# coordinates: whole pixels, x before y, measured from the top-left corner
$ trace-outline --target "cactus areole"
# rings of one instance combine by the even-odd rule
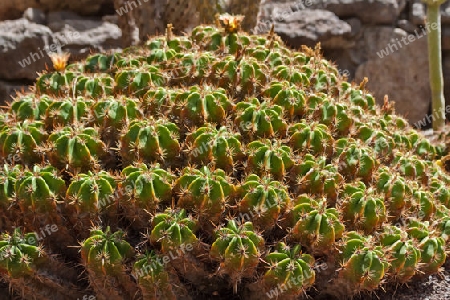
[[[321,57],[320,47],[291,50],[272,32],[265,35],[251,35],[240,30],[242,18],[228,15],[218,18],[216,25],[195,26],[189,35],[176,36],[168,26],[166,35],[150,37],[144,44],[113,54],[94,54],[82,61],[68,65],[58,64],[55,71],[43,71],[31,92],[18,95],[0,114],[0,228],[0,278],[10,284],[11,292],[25,299],[34,299],[36,290],[42,299],[57,300],[67,289],[59,279],[68,277],[61,269],[40,263],[47,256],[70,265],[80,280],[71,281],[74,289],[83,294],[110,300],[135,299],[208,299],[215,295],[236,295],[242,299],[291,299],[312,293],[332,294],[343,299],[358,293],[378,291],[383,283],[408,283],[419,275],[439,272],[449,250],[447,241],[450,234],[450,177],[437,161],[443,154],[388,106],[379,107],[363,82],[359,85],[347,82],[333,64]],[[46,226],[57,223],[57,230],[69,236],[53,233],[37,241],[31,238]],[[81,248],[77,253],[66,251],[60,244]],[[46,293],[61,289],[60,293]]]

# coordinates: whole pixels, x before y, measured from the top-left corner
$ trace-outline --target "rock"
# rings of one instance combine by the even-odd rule
[[[53,33],[48,27],[32,23],[24,19],[18,20],[0,22],[0,61],[2,61],[2,68],[0,68],[0,78],[7,79],[27,79],[34,80],[37,76],[37,72],[41,72],[46,66],[51,66],[51,61],[47,54],[51,52],[66,51],[72,53],[71,60],[82,59],[92,52],[103,51],[120,48],[120,44],[121,32],[117,25],[99,20],[94,21],[90,20],[65,20],[66,24],[53,22],[55,28],[60,29]]]
[[[299,11],[316,10],[320,9],[332,12],[341,19],[348,19],[353,18],[357,19],[364,24],[394,24],[405,6],[407,0],[373,0],[369,1],[365,0],[303,0],[299,1],[267,1],[261,5],[260,14],[261,21],[260,25],[264,30],[257,30],[262,33],[266,28],[271,28],[266,24],[279,21],[289,17],[293,14]]]
[[[46,16],[44,12],[41,9],[37,8],[29,8],[27,9],[26,9],[23,15],[23,18],[33,23],[44,25],[46,22]]]
[[[337,17],[331,11],[304,9],[287,14],[283,19],[274,20],[275,28],[276,33],[280,35],[288,45],[294,48],[298,48],[302,45],[314,46],[317,42],[321,42],[322,48],[347,48],[352,46],[352,41],[348,39],[350,37],[352,29],[350,25]]]
[[[77,31],[87,31],[97,27],[101,26],[103,22],[99,19],[95,20],[85,19],[68,19],[62,21],[49,23],[48,26],[53,32],[58,32],[63,30],[68,27],[72,28],[72,30]]]
[[[113,5],[113,0],[72,0],[0,0],[0,20],[9,20],[19,18],[27,8],[38,8],[48,12],[64,10],[69,10],[84,15],[96,15],[107,7],[112,11]]]
[[[410,5],[410,19],[412,23],[418,25],[422,25],[425,23],[426,9],[425,5],[422,2],[413,0],[411,4]]]
[[[27,85],[22,82],[16,82],[14,81],[12,82],[0,80],[0,105],[4,105],[9,102],[10,102],[12,98],[11,97],[16,95],[16,92],[24,91],[28,90],[28,85]]]
[[[0,22],[0,60],[2,63],[2,68],[0,68],[0,78],[7,79],[28,79],[32,80],[36,78],[36,72],[42,71],[45,67],[51,63],[45,51],[55,42],[53,34],[48,27],[30,22],[24,19]]]
[[[357,18],[351,18],[346,20],[346,21],[351,27],[351,36],[354,37],[358,36],[361,31],[362,27],[362,25],[361,21]]]
[[[374,0],[370,1],[364,0],[323,0],[323,8],[335,13],[338,17],[343,18],[355,17],[359,19],[364,23],[379,24],[393,24],[397,19],[400,13],[404,8],[407,0]]]
[[[78,14],[70,11],[60,10],[62,11],[57,11],[49,12],[47,18],[48,25],[49,24],[58,23],[62,23],[66,21],[67,20],[80,20],[84,19]]]
[[[411,22],[408,20],[400,20],[397,22],[397,26],[405,31],[409,33],[413,33],[418,29],[416,25],[415,25]]]
[[[121,31],[117,25],[107,22],[99,21],[83,22],[75,21],[73,22],[68,22],[60,31],[55,33],[55,39],[59,41],[65,51],[69,51],[72,55],[73,58],[80,59],[85,57],[92,52],[112,50],[120,49],[121,43]],[[88,23],[91,26],[87,26]]]
[[[419,35],[413,42],[409,42],[406,39],[409,35],[403,30],[398,28],[394,29],[390,27],[370,27],[365,29],[364,40],[366,47],[364,50],[368,56],[368,60],[357,68],[355,79],[358,83],[365,77],[369,77],[369,82],[367,86],[368,90],[372,92],[376,98],[379,105],[383,103],[384,95],[388,95],[390,101],[395,101],[396,112],[406,117],[410,122],[415,123],[424,118],[428,112],[430,105],[431,94],[428,79],[429,73],[427,51],[427,39]],[[403,36],[409,44],[399,47],[398,42],[402,43]],[[384,53],[380,52],[384,49]]]
[[[11,20],[16,19],[23,15],[23,13],[26,9],[31,7],[35,8],[39,8],[39,1],[37,0],[4,0],[0,1],[0,21],[3,20]]]
[[[426,5],[420,0],[409,0],[413,3],[410,4],[410,16],[411,22],[417,25],[421,25],[425,24],[426,14]],[[441,23],[444,25],[450,24],[450,2],[447,1],[446,3],[442,4],[440,8],[441,16]]]
[[[117,15],[104,15],[106,16],[102,16],[102,21],[111,23],[116,24],[120,23],[119,22],[118,17]]]

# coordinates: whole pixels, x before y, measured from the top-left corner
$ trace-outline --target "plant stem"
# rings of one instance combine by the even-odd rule
[[[432,96],[432,106],[433,126],[433,130],[437,132],[442,131],[445,125],[445,100],[443,92],[443,75],[442,66],[441,43],[441,28],[440,3],[429,3],[427,9],[427,26],[429,31],[428,38],[429,71],[430,75],[430,84]],[[437,28],[433,29],[434,25]]]

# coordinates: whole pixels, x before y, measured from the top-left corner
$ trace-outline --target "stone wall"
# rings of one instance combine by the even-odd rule
[[[304,44],[312,46],[320,41],[326,57],[336,62],[341,71],[349,74],[349,78],[359,83],[364,77],[369,77],[368,89],[372,91],[381,104],[386,93],[390,100],[396,102],[396,111],[405,116],[412,122],[422,127],[424,123],[420,123],[430,111],[431,96],[428,78],[427,35],[429,31],[425,26],[426,7],[418,0],[302,0],[293,1],[273,0],[262,3],[260,15],[260,22],[256,29],[259,33],[267,31],[270,24],[275,24],[275,30],[291,46],[297,48]],[[445,93],[448,104],[450,104],[450,3],[445,3],[442,7],[444,77],[446,86]]]
[[[320,41],[326,57],[336,62],[340,70],[358,83],[365,77],[369,78],[368,88],[380,102],[388,95],[390,100],[396,102],[396,110],[414,123],[421,122],[430,110],[430,90],[428,81],[427,30],[424,26],[425,6],[418,0],[262,0],[258,25],[254,30],[260,33],[267,32],[273,22],[276,31],[291,47],[298,48],[303,44],[313,46]],[[117,16],[114,16],[113,0],[82,0],[72,1],[50,0],[1,0],[0,6],[0,34],[0,102],[10,99],[15,90],[25,89],[50,62],[47,53],[55,48],[71,52],[71,60],[82,58],[95,51],[121,50],[121,31],[117,24]],[[450,4],[446,3],[442,8],[444,73],[446,85],[445,94],[450,104]]]
[[[121,44],[121,31],[117,24],[117,18],[113,15],[102,16],[100,11],[97,11],[98,15],[82,16],[72,11],[45,11],[39,8],[28,8],[22,12],[22,17],[18,19],[0,21],[0,103],[10,100],[15,91],[26,90],[43,70],[52,65],[48,54],[56,52],[71,52],[71,61],[83,58],[93,52],[102,51],[119,51]],[[0,7],[0,17],[2,14],[2,7],[7,1],[2,0]],[[41,4],[51,2],[40,0]],[[84,10],[85,14],[93,10]]]

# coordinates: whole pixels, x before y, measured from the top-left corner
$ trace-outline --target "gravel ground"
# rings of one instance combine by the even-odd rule
[[[448,259],[442,274],[429,276],[418,279],[415,280],[411,283],[396,287],[394,286],[385,286],[385,293],[381,290],[375,293],[367,294],[365,293],[353,298],[353,300],[450,300],[450,261]],[[2,284],[0,286],[0,300],[13,300],[13,298],[8,296],[8,289],[6,285]],[[333,300],[333,299],[326,297],[321,297],[320,300]],[[238,296],[233,299],[240,299]],[[16,297],[14,300],[18,300]]]
[[[385,287],[386,292],[381,291],[376,293],[360,295],[353,300],[450,300],[450,259],[445,264],[441,273],[429,276],[424,276],[421,278],[417,278],[411,283],[396,287],[394,286],[389,286]]]

